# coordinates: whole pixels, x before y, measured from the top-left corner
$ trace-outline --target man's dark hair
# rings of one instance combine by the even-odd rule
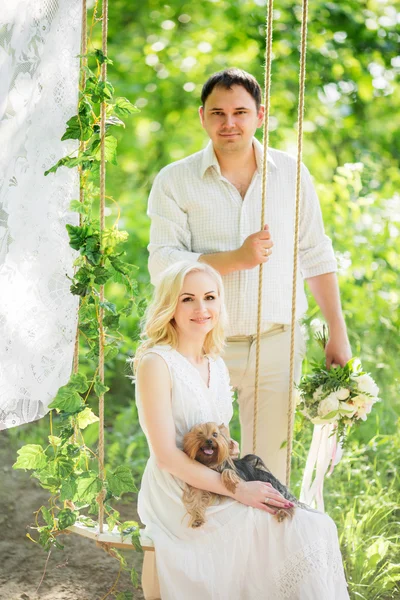
[[[203,86],[201,96],[201,100],[203,107],[207,98],[215,87],[222,87],[226,89],[231,89],[233,85],[238,85],[244,87],[248,93],[252,96],[255,101],[258,112],[261,102],[261,89],[256,79],[250,74],[243,70],[234,67],[215,73],[207,80]]]

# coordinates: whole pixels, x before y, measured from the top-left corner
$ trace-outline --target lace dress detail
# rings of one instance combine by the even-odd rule
[[[1,65],[0,128],[0,216],[0,430],[37,419],[45,415],[49,404],[59,389],[70,378],[77,320],[77,297],[70,294],[70,283],[66,275],[72,276],[75,253],[69,245],[66,223],[77,223],[78,215],[69,213],[70,202],[80,194],[77,170],[62,168],[55,174],[44,177],[44,172],[60,158],[76,149],[77,141],[60,142],[66,122],[77,110],[82,4],[81,0],[8,0],[0,5],[0,61]]]
[[[290,563],[282,566],[278,571],[274,579],[278,591],[282,600],[288,600],[294,598],[297,591],[303,582],[321,572],[331,570],[335,579],[337,578],[344,577],[342,561],[340,553],[337,548],[327,543],[326,539],[317,539],[314,543],[303,548],[292,557]]]
[[[186,484],[158,466],[150,446],[150,457],[143,476],[138,501],[138,512],[141,520],[146,527],[146,535],[154,541],[162,600],[349,600],[340,557],[336,528],[329,516],[320,513],[297,509],[293,519],[278,523],[273,516],[263,511],[251,508],[224,496],[207,509],[205,525],[197,529],[189,529],[187,514],[182,502],[182,492]],[[172,383],[171,404],[176,433],[176,443],[180,448],[183,435],[194,425],[206,421],[221,421],[228,425],[232,414],[232,392],[226,367],[222,359],[210,360],[210,379],[208,388],[196,368],[184,357],[168,346],[157,346],[148,351],[161,355],[168,366]],[[146,434],[140,397],[138,393],[136,399],[141,424]]]

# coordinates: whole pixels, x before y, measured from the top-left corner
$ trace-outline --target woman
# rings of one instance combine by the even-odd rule
[[[135,359],[137,378],[137,402],[140,422],[149,443],[150,457],[143,476],[137,509],[149,537],[154,541],[162,600],[345,600],[349,598],[345,581],[335,525],[326,514],[297,509],[293,518],[280,523],[272,516],[276,509],[286,505],[287,501],[275,490],[262,482],[242,482],[233,495],[222,485],[220,474],[191,459],[181,450],[183,435],[196,424],[212,421],[228,425],[232,415],[232,397],[227,370],[219,354],[223,348],[225,313],[222,281],[218,273],[204,263],[176,263],[164,272],[148,310],[142,342]],[[188,516],[182,503],[182,493],[186,484],[226,497],[208,509],[206,523],[199,529],[188,528]]]

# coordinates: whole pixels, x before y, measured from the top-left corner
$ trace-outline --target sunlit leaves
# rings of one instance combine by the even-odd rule
[[[34,444],[27,444],[17,451],[18,457],[17,461],[13,466],[14,469],[39,470],[45,467],[47,463],[47,458],[42,447],[42,446]]]
[[[102,487],[102,484],[96,473],[90,471],[81,474],[77,480],[77,496],[80,501],[90,502],[96,498]]]
[[[121,496],[122,493],[127,492],[133,492],[137,491],[132,475],[130,468],[127,466],[119,466],[114,472],[107,475],[107,480],[109,489],[112,494],[117,497]]]
[[[132,114],[140,112],[138,108],[131,103],[127,98],[123,97],[116,98],[115,112],[118,116],[123,117]]]

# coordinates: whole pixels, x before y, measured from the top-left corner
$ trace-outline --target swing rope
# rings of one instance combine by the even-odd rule
[[[286,471],[286,485],[290,486],[291,458],[293,443],[293,420],[294,408],[293,403],[295,338],[296,311],[297,275],[299,240],[300,200],[301,196],[301,167],[303,136],[304,104],[305,88],[308,0],[303,0],[302,7],[299,83],[298,123],[296,175],[294,241],[291,319],[289,397],[287,440]],[[273,0],[269,0],[267,15],[266,38],[266,62],[264,88],[265,108],[263,130],[262,196],[261,203],[261,231],[264,227],[267,184],[267,153],[268,149],[271,75]],[[255,382],[253,428],[253,452],[256,453],[259,385],[260,342],[261,338],[262,302],[263,272],[263,264],[259,265],[258,301],[256,347]]]
[[[87,4],[86,0],[82,0],[82,15],[81,38],[81,68],[80,91],[84,91],[86,80],[86,73],[84,67],[87,67],[87,60],[86,56],[87,52]],[[73,373],[76,374],[79,370],[79,319],[78,321],[75,341],[73,363]],[[79,194],[79,200],[82,204],[84,200],[84,194],[82,170],[83,169],[79,168],[79,185],[80,189]],[[85,141],[81,140],[79,145],[80,147],[80,151],[84,151],[86,145]],[[79,212],[79,225],[82,226],[82,214]],[[79,299],[79,306],[80,304],[80,297]]]
[[[267,183],[267,157],[269,134],[270,91],[271,81],[272,43],[273,0],[269,0],[266,23],[266,56],[265,60],[266,64],[264,87],[264,99],[265,105],[263,131],[263,152],[262,175],[261,221],[261,231],[264,227],[265,221],[266,189]],[[258,294],[257,329],[256,338],[255,386],[253,428],[253,453],[256,454],[257,436],[258,403],[259,389],[259,374],[262,306],[263,272],[263,264],[259,265]]]
[[[100,109],[100,147],[101,151],[100,158],[100,252],[103,253],[102,242],[102,234],[105,227],[105,182],[106,178],[105,149],[106,115],[106,103],[102,102]],[[99,531],[103,534],[104,514],[104,502],[105,492],[104,483],[105,479],[104,460],[104,392],[99,397],[99,445],[98,450],[99,472],[99,478],[103,482],[103,486],[98,496],[99,512]],[[104,384],[104,354],[105,338],[103,321],[104,315],[104,310],[101,304],[104,303],[104,285],[101,284],[99,292],[100,305],[98,318],[99,330],[99,364],[98,362],[100,384]],[[102,53],[107,56],[108,14],[108,0],[102,0]],[[104,61],[101,66],[101,78],[104,83],[107,77],[107,62]]]

